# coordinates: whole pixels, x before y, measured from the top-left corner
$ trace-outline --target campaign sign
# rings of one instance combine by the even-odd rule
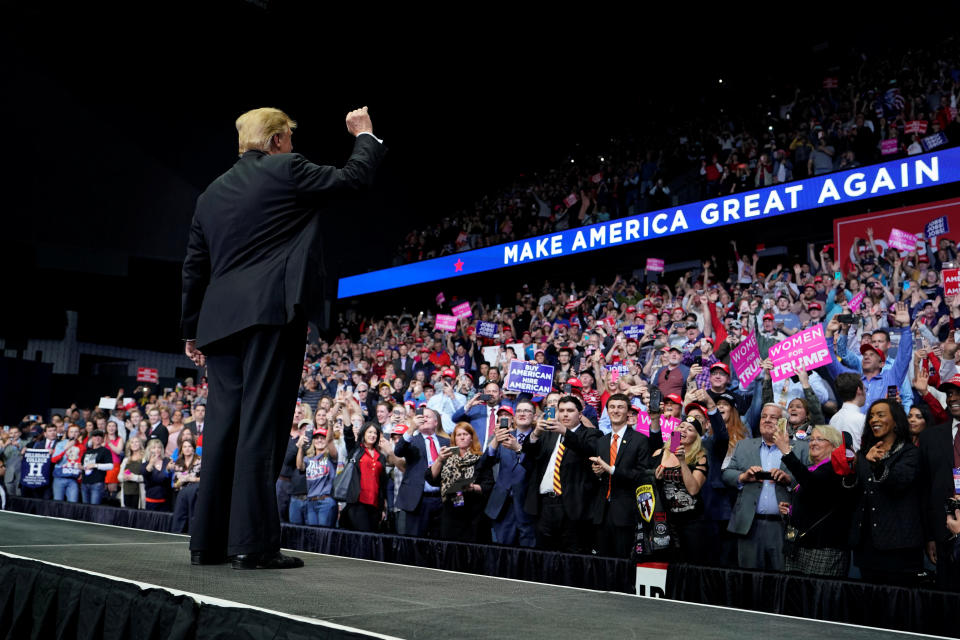
[[[761,362],[756,333],[752,333],[740,342],[730,353],[731,362],[733,365],[738,379],[742,388],[747,387],[757,376],[761,370]]]
[[[628,338],[637,339],[644,334],[645,325],[631,325],[623,327],[623,331],[624,335]]]
[[[865,296],[865,290],[861,290],[850,300],[849,305],[850,310],[854,313],[858,312],[861,306],[863,300]]]
[[[660,422],[661,435],[665,443],[669,441],[670,436],[673,431],[679,427],[681,421],[679,417],[667,416],[661,415]]]
[[[457,317],[453,315],[443,314],[437,314],[435,317],[435,329],[445,331],[455,331],[457,326]]]
[[[648,258],[646,262],[646,270],[654,272],[663,272],[665,264],[664,261],[665,260],[653,258]]]
[[[668,569],[668,563],[660,562],[648,562],[636,564],[636,577],[635,581],[636,595],[651,598],[665,598],[666,588],[666,580]]]
[[[645,411],[639,409],[638,414],[638,421],[635,430],[649,437],[651,421],[649,414]]]
[[[563,201],[568,208],[574,206],[578,202],[578,198],[575,194],[571,194],[566,197]]]
[[[925,226],[925,237],[928,239],[932,239],[938,236],[949,233],[949,224],[948,219],[945,215],[928,222]]]
[[[944,131],[941,131],[925,137],[920,140],[921,143],[925,151],[929,151],[935,148],[948,144],[949,141]]]
[[[477,325],[477,335],[482,337],[493,338],[496,334],[498,325],[494,322],[480,321]]]
[[[154,368],[139,367],[137,370],[137,375],[136,380],[139,382],[143,382],[158,383],[158,369]]]
[[[944,291],[944,295],[948,297],[960,294],[960,269],[952,268],[954,269],[945,269],[941,272]]]
[[[445,301],[445,297],[443,292],[439,292],[436,297],[436,303],[438,306],[443,304]]]
[[[895,139],[888,139],[881,141],[881,155],[887,155],[896,154],[898,151],[898,140],[894,138]]]
[[[892,227],[888,241],[888,247],[894,248],[899,250],[908,251],[913,251],[917,249],[917,239],[915,235]]]
[[[832,362],[825,338],[823,324],[817,324],[786,339],[770,347],[769,354],[773,367],[770,378],[775,382],[789,378],[795,374],[797,367],[801,365],[808,371],[812,370]]]
[[[468,318],[473,316],[472,311],[469,302],[464,302],[458,305],[457,305],[452,308],[453,315],[459,318]]]
[[[31,488],[40,488],[48,485],[50,480],[50,463],[51,451],[44,449],[25,449],[21,465],[21,486]]]
[[[510,362],[509,369],[504,386],[506,390],[545,396],[551,392],[554,372],[553,366],[515,360]]]
[[[606,365],[605,367],[610,373],[610,382],[612,383],[617,381],[620,376],[629,374],[629,366],[625,364],[614,364],[612,365]]]

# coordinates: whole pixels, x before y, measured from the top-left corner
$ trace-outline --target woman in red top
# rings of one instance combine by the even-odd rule
[[[383,518],[387,484],[386,457],[379,451],[378,446],[381,436],[379,428],[375,423],[368,423],[361,431],[358,445],[351,454],[350,460],[356,460],[360,474],[360,494],[357,502],[348,505],[344,513],[345,527],[353,530],[375,532]]]
[[[119,488],[118,471],[124,455],[124,439],[119,435],[117,423],[113,421],[106,421],[106,433],[104,443],[110,452],[113,460],[113,468],[106,473],[105,481],[107,490],[110,496],[115,496]]]

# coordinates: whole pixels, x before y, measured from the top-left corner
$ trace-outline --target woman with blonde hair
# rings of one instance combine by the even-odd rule
[[[838,473],[830,459],[835,449],[845,450],[842,434],[830,425],[816,425],[808,438],[810,465],[803,464],[791,449],[791,441],[788,432],[778,430],[773,440],[782,454],[782,460],[797,483],[791,504],[780,503],[780,512],[789,518],[788,532],[792,531],[792,548],[787,551],[784,567],[786,571],[814,575],[847,577],[850,557],[848,540],[853,502],[849,491],[842,489],[843,476]]]
[[[122,487],[120,493],[120,502],[122,507],[145,509],[145,496],[143,471],[145,466],[143,441],[138,436],[133,436],[127,442],[124,449],[124,458],[120,465],[118,477]]]
[[[651,456],[655,467],[655,479],[665,502],[668,526],[671,534],[671,547],[676,550],[683,561],[703,565],[707,558],[709,529],[704,514],[704,503],[701,491],[707,479],[708,471],[707,453],[701,441],[704,426],[696,416],[686,416],[678,427],[679,440],[673,448],[666,444]]]
[[[443,506],[441,516],[441,535],[442,539],[466,542],[489,542],[490,524],[484,513],[486,499],[493,487],[494,482],[491,469],[485,464],[486,458],[473,427],[467,422],[458,422],[454,428],[452,440],[453,446],[443,447],[436,459],[425,471],[425,480],[432,485],[440,487]]]
[[[169,510],[168,496],[170,485],[170,472],[168,468],[170,461],[165,455],[165,447],[159,439],[153,438],[147,444],[145,448],[147,461],[144,471],[145,510],[162,511]]]

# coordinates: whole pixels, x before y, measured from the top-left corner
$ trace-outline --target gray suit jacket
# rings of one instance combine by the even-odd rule
[[[750,482],[743,485],[738,494],[729,522],[728,531],[743,535],[748,533],[752,524],[763,485],[763,482]],[[740,474],[753,466],[761,466],[760,449],[762,438],[751,438],[738,442],[730,463],[723,473],[723,483],[732,488],[737,488]],[[809,464],[809,456],[808,443],[801,440],[792,440],[792,447],[795,454],[804,464]],[[775,487],[778,502],[792,502],[792,489],[796,482],[785,485],[777,483]],[[779,468],[789,474],[787,467],[782,462]]]

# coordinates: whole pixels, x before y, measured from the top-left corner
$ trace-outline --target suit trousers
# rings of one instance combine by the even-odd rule
[[[738,540],[738,553],[739,567],[743,569],[758,569],[778,571],[782,571],[784,566],[784,523],[778,518],[772,519],[755,517],[747,535]]]
[[[205,347],[209,393],[204,431],[203,472],[200,479],[194,519],[190,526],[192,551],[225,552],[229,555],[278,552],[280,547],[280,523],[275,485],[286,449],[302,371],[305,344],[306,320],[299,317],[286,325],[250,327]]]

